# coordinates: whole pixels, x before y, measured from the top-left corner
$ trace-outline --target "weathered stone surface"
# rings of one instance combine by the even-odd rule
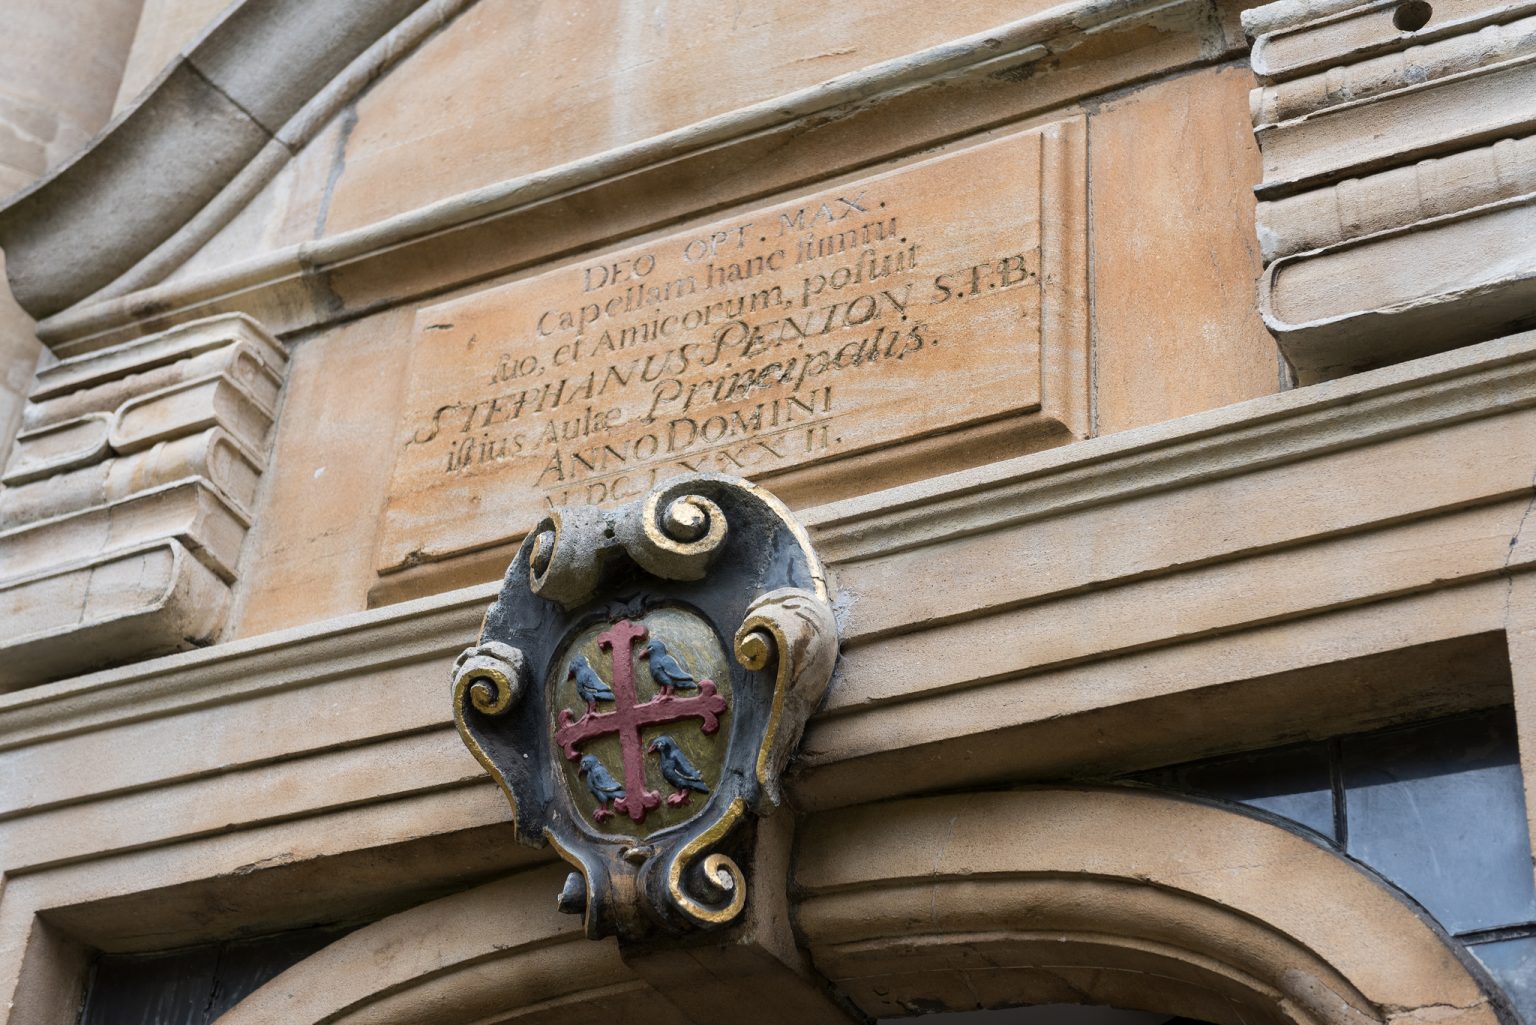
[[[1257,229],[1265,263],[1305,251],[1536,192],[1536,135],[1421,161],[1408,166],[1271,201],[1258,203]]]
[[[74,416],[97,412],[109,412],[140,396],[216,375],[226,375],[248,393],[259,405],[268,410],[274,407],[280,380],[277,371],[285,362],[283,355],[242,342],[221,343],[216,348],[144,370],[109,379],[97,385],[63,393],[53,398],[30,403],[26,411],[25,427],[34,428]]]
[[[1254,121],[1260,124],[1275,124],[1333,106],[1524,57],[1536,50],[1536,18],[1527,17],[1505,24],[1490,24],[1475,32],[1466,32],[1296,79],[1284,79],[1257,90],[1253,95]]]
[[[196,39],[229,4],[227,0],[141,0],[137,26],[122,74],[113,109],[114,114],[126,109],[174,59],[176,55]]]
[[[374,556],[392,465],[391,458],[362,457],[397,431],[410,356],[412,311],[402,308],[344,325],[295,349],[281,418],[274,431],[272,461],[285,472],[269,475],[263,513],[253,527],[243,584],[245,600],[233,634],[245,637],[366,608],[369,588],[375,583]],[[494,568],[481,579],[500,575]]]
[[[402,191],[395,212],[381,222],[327,233],[318,225],[329,217],[348,172],[368,154],[347,141],[359,133],[340,101],[333,120],[262,190],[256,165],[285,166],[273,149],[299,146],[285,132],[185,229],[100,294],[46,321],[39,331],[59,356],[88,351],[198,316],[240,308],[285,335],[321,324],[338,324],[403,301],[433,296],[622,236],[632,236],[712,209],[805,187],[806,183],[930,149],[934,142],[1072,111],[1076,102],[1243,49],[1232,10],[1217,19],[1200,0],[1073,0],[1065,5],[1026,9],[1021,17],[953,42],[909,52],[825,81],[815,75],[824,62],[797,62],[793,71],[808,83],[791,94],[581,156],[552,169],[534,161],[526,173],[444,199]],[[386,36],[368,54],[405,52],[468,0],[431,0],[400,27],[435,13],[439,20],[408,40]],[[481,36],[519,37],[526,30],[518,12],[502,9]],[[481,102],[470,114],[493,118],[507,155],[512,122]],[[505,84],[506,64],[500,60],[477,85],[483,98]],[[389,61],[368,68],[355,61],[344,76],[369,84]],[[392,110],[431,92],[431,81],[394,96]],[[371,189],[408,188],[404,174],[371,182]],[[561,139],[547,136],[533,155],[548,160]],[[877,31],[885,32],[902,19],[875,17]],[[396,148],[396,137],[384,132],[376,145]],[[467,61],[450,63],[452,74],[463,74]],[[930,31],[916,18],[902,28]],[[647,59],[648,67],[670,67],[664,59]]]
[[[230,376],[218,374],[187,382],[131,399],[119,408],[111,437],[112,449],[119,454],[129,454],[159,442],[203,431],[214,426],[222,426],[242,443],[254,449],[264,448],[267,432],[272,422],[274,410],[255,393]],[[272,376],[263,381],[275,394],[278,382]]]
[[[0,41],[0,201],[73,156],[112,116],[112,103],[138,19],[140,0],[107,0],[93,4],[8,4],[5,9],[6,33]]]
[[[157,84],[157,105],[140,117],[118,120],[114,130],[60,172],[72,182],[90,181],[90,186],[78,186],[81,202],[56,200],[71,186],[55,187],[60,177],[50,178],[0,210],[0,241],[10,258],[6,267],[15,296],[29,312],[39,316],[62,310],[82,296],[104,286],[132,265],[137,256],[197,212],[260,148],[268,135],[238,107],[192,68],[180,64]],[[143,165],[147,157],[155,172],[137,176],[122,171]],[[104,243],[101,234],[105,225],[114,225],[112,240]]]
[[[262,154],[282,156],[267,147],[304,104],[423,0],[391,0],[371,4],[295,2],[238,2],[162,71],[157,66],[150,87],[82,154],[0,211],[0,241],[11,256],[10,278],[19,301],[36,315],[57,312],[114,281],[203,211],[226,185]],[[286,52],[281,68],[265,58],[267,49]]]
[[[1397,0],[1370,0],[1364,3],[1346,2],[1342,5],[1314,0],[1300,4],[1282,0],[1244,13],[1244,22],[1256,37],[1251,58],[1255,72],[1264,80],[1281,80],[1364,61],[1383,52],[1402,48],[1405,44],[1427,42],[1454,33],[1471,31],[1500,18],[1503,11],[1518,12],[1518,4],[1492,3],[1487,0],[1439,0],[1428,9],[1427,21],[1416,23],[1400,12],[1403,5]],[[1274,15],[1284,11],[1283,20]]]
[[[1262,198],[1271,198],[1500,138],[1528,134],[1536,125],[1536,54],[1454,75],[1331,105],[1304,116],[1272,124],[1258,123],[1254,129],[1264,156],[1264,179],[1259,191]]]
[[[117,501],[0,533],[0,565],[5,566],[4,579],[33,574],[58,565],[62,553],[109,552],[142,545],[155,539],[173,538],[195,553],[225,581],[233,581],[248,521],[203,481],[196,479],[138,492]]]
[[[981,32],[1054,6],[1047,0],[1031,0],[1002,9],[984,0],[954,0],[939,20],[915,0],[867,0],[832,19],[809,18],[797,0],[769,0],[739,12],[707,0],[676,2],[660,20],[605,8],[524,10],[513,0],[490,0],[476,4],[359,102],[323,227],[326,234],[365,226],[396,212],[715,118],[729,119],[732,112],[960,36]],[[719,53],[727,51],[752,74],[718,76]],[[504,41],[501,47],[482,45],[487,36]],[[487,119],[503,127],[491,134],[484,130]]]
[[[1258,233],[1268,266],[1260,296],[1261,311],[1303,383],[1507,334],[1526,324],[1536,287],[1536,266],[1529,258],[1530,192],[1536,185],[1536,153],[1529,136],[1536,123],[1536,21],[1522,5],[1469,0],[1441,4],[1371,3],[1346,11],[1284,2],[1251,13],[1247,24],[1266,28],[1254,43],[1253,66],[1264,84],[1252,96],[1252,114],[1264,161]]]
[[[186,60],[272,136],[354,58],[419,5],[424,0],[378,0],[362,5],[347,3],[317,3],[312,0],[269,0],[261,3],[235,4],[219,21],[217,30],[198,40],[188,51]],[[257,56],[282,53],[281,70]]]
[[[122,386],[119,382],[142,382],[141,391],[173,383],[157,378],[146,380],[138,376],[217,350],[235,346],[230,355],[249,350],[270,368],[280,369],[287,359],[283,348],[260,325],[247,316],[236,314],[210,317],[100,351],[65,359],[39,370],[31,401],[40,405],[70,393],[95,396],[102,387]],[[208,370],[221,369],[224,363],[198,364]]]
[[[65,672],[208,642],[221,629],[256,493],[286,357],[275,341],[247,318],[225,316],[44,368],[22,420],[35,426],[19,435],[0,489],[0,586],[25,613],[16,632],[0,637],[0,656],[16,655],[6,672],[10,687],[37,680],[28,674]],[[143,567],[143,584],[125,590],[129,564]]]
[[[1310,379],[1419,356],[1444,349],[1449,341],[1503,334],[1528,319],[1536,296],[1536,201],[1524,197],[1274,261],[1261,282],[1261,303],[1268,326],[1287,343],[1286,354]]]
[[[224,584],[176,541],[160,541],[136,550],[121,551],[80,564],[0,583],[0,617],[8,627],[0,647],[0,690],[119,659],[123,652],[171,651],[211,641],[222,623],[230,597]]]
[[[902,1017],[920,1007],[979,1008],[1011,1003],[1085,1002],[1229,1021],[1287,1022],[1304,1013],[1332,1022],[1422,1022],[1421,1008],[1450,1025],[1494,1025],[1504,1019],[1450,939],[1422,919],[1416,907],[1355,864],[1277,824],[1169,794],[1086,787],[956,795],[846,810],[808,820],[795,877],[805,893],[798,922],[816,964],[871,1018]],[[1379,1015],[1378,1006],[1403,1013]]]
[[[221,428],[213,428],[202,433],[159,444],[125,457],[101,461],[77,470],[53,475],[26,485],[0,488],[0,528],[8,528],[99,505],[184,478],[204,478],[241,512],[251,513],[263,461]]]
[[[109,454],[108,439],[112,424],[111,416],[97,413],[22,432],[15,439],[13,452],[4,477],[0,479],[6,486],[23,484],[100,461]]]
[[[1241,120],[1252,78],[1237,69],[1216,69],[1160,83],[1104,106],[1089,122],[1092,191],[1096,430],[1107,434],[1271,393],[1279,382],[1279,354],[1256,309],[1252,291],[1231,285],[1255,277],[1262,269],[1252,241],[1253,203],[1250,186],[1258,175],[1256,147]]]
[[[970,462],[998,454],[998,442],[967,442],[964,430],[1007,420],[1013,433],[1057,439],[1087,433],[1072,394],[1085,365],[1082,296],[1070,283],[1082,265],[1080,127],[1070,121],[850,183],[421,311],[395,470],[378,562],[384,572],[506,541],[538,519],[545,504],[616,503],[638,496],[658,480],[692,471],[745,473],[760,481],[802,467],[827,467],[819,488],[858,487],[859,465],[899,462],[906,442],[951,435]]]

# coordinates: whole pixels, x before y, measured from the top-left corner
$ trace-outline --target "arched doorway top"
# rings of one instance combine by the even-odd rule
[[[798,921],[817,967],[873,1017],[1024,1003],[1085,1002],[1175,1013],[1217,1022],[1425,1023],[1467,1025],[1507,1021],[1478,968],[1470,967],[1432,920],[1378,878],[1335,852],[1270,821],[1189,799],[1129,788],[1060,788],[945,796],[872,805],[814,815],[801,831],[796,876],[802,894]]]
[[[400,912],[350,933],[272,979],[219,1018],[219,1025],[418,1025],[470,1025],[513,1015],[520,1021],[621,1021],[663,1025],[685,1025],[678,1013],[622,962],[614,941],[592,942],[585,937],[580,919],[558,913],[551,895],[557,892],[568,870],[562,865],[530,870]]]

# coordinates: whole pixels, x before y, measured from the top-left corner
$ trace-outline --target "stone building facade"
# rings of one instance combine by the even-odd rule
[[[539,0],[16,0],[0,7],[0,241],[8,284],[0,319],[0,1013],[7,1025],[171,1023],[851,1022],[1041,1005],[1094,1005],[1205,1023],[1536,1023],[1536,897],[1530,852],[1536,729],[1536,6],[1480,0],[1166,0],[546,3]],[[785,781],[785,807],[757,825],[744,918],[683,943],[594,940],[553,901],[568,868],[553,849],[520,845],[506,797],[457,735],[448,681],[526,535],[552,507],[619,506],[691,471],[743,476],[784,501],[827,568],[842,656]]]

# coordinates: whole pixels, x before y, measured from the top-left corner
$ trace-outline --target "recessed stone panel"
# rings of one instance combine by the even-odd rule
[[[1081,435],[1085,425],[1082,132],[1075,119],[987,143],[588,259],[420,311],[378,566],[384,573],[513,540],[551,505],[620,503],[672,475],[699,471],[730,472],[825,498],[900,479],[903,461],[929,474]]]

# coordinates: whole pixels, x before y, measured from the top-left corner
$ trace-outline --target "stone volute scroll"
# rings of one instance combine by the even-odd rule
[[[587,934],[643,941],[725,927],[740,919],[755,881],[746,878],[756,820],[782,803],[780,780],[808,718],[827,691],[839,644],[824,571],[804,531],[778,499],[746,481],[721,475],[697,474],[671,479],[622,509],[571,507],[554,510],[532,530],[508,569],[498,598],[488,611],[479,642],[461,655],[453,667],[454,716],[463,741],[509,795],[520,841],[535,846],[551,845],[573,868],[557,901],[562,911],[583,914]]]

